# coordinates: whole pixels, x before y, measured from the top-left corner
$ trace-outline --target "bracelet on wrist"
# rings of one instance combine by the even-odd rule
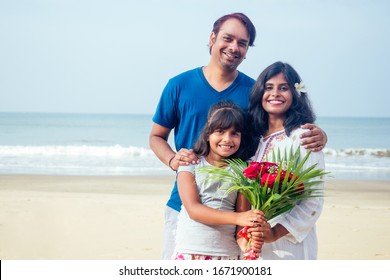
[[[172,157],[171,157],[168,163],[168,166],[174,171],[178,171],[176,170],[173,168],[172,169],[171,163],[172,161],[175,157],[175,155]]]

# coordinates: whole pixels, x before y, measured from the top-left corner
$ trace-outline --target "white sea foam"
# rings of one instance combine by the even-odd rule
[[[149,156],[154,155],[150,149],[139,147],[123,147],[119,145],[109,146],[93,146],[81,145],[79,146],[0,146],[0,155],[15,156],[32,155],[59,156],[81,156],[79,155],[87,156],[108,157],[129,156],[134,157],[138,157]]]
[[[55,146],[0,146],[0,174],[52,174],[75,175],[136,175],[149,174],[153,175],[170,174],[172,171],[157,159],[151,149],[131,146],[125,147],[119,145],[105,146],[71,145],[69,146],[59,145]],[[390,180],[390,158],[386,149],[332,149],[326,148],[324,151],[327,171],[331,172],[335,178],[352,178],[363,177]]]
[[[13,155],[17,156],[26,155],[68,156],[75,156],[79,155],[90,156],[100,156],[105,157],[124,156],[141,157],[154,155],[151,149],[140,147],[128,146],[130,147],[124,147],[119,145],[107,146],[72,145],[70,146],[65,146],[61,145],[59,146],[0,146],[0,155]],[[333,149],[329,148],[324,148],[324,154],[329,157],[363,157],[367,156],[371,157],[390,158],[390,150],[386,149],[356,148]]]
[[[381,157],[385,157],[390,158],[390,150],[386,149],[361,148],[349,148],[337,149],[325,148],[324,151],[324,155],[335,156],[347,157],[352,156],[368,156]]]
[[[139,147],[123,147],[119,145],[109,146],[91,146],[82,145],[78,146],[0,146],[0,174],[52,174],[75,175],[111,175],[164,174],[170,171],[165,165],[161,163],[150,149]]]

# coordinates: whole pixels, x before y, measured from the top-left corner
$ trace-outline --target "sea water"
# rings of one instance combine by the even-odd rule
[[[159,161],[149,147],[149,134],[152,124],[152,115],[88,114],[36,113],[0,113],[0,174],[33,174],[66,175],[163,175],[173,174],[171,170]],[[390,180],[390,118],[351,118],[321,117],[316,122],[328,134],[328,143],[324,150],[327,171],[336,179],[379,180]],[[169,143],[173,142],[170,137]]]

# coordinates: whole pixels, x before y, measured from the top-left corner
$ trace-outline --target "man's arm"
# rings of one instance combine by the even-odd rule
[[[150,147],[159,159],[162,162],[168,166],[169,166],[169,162],[171,158],[175,156],[176,153],[173,150],[168,143],[168,138],[171,131],[171,129],[162,126],[155,123],[154,122],[149,136],[149,145]]]
[[[179,152],[175,152],[168,143],[168,139],[171,129],[165,127],[154,123],[151,130],[149,138],[149,145],[150,147],[159,159],[162,162],[168,166],[173,170],[177,170],[180,165],[187,165],[190,163],[196,163],[198,160],[192,150],[182,148]]]
[[[321,151],[325,146],[327,142],[327,136],[325,132],[320,128],[313,124],[306,124],[301,126],[301,128],[309,129],[311,131],[308,131],[300,135],[301,140],[302,139],[301,143],[305,148],[315,152]]]

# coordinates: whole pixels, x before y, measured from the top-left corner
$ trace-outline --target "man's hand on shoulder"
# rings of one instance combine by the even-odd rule
[[[301,134],[300,137],[302,139],[301,144],[303,146],[307,149],[312,150],[310,151],[316,152],[321,151],[325,146],[327,142],[327,136],[325,132],[319,127],[313,124],[307,124],[301,125],[301,128],[305,129],[309,129],[310,130],[306,132]]]
[[[169,165],[174,171],[178,170],[179,166],[184,166],[186,165],[199,163],[199,159],[198,158],[195,154],[192,149],[188,149],[182,148],[176,153],[174,157],[172,157],[169,163]]]

